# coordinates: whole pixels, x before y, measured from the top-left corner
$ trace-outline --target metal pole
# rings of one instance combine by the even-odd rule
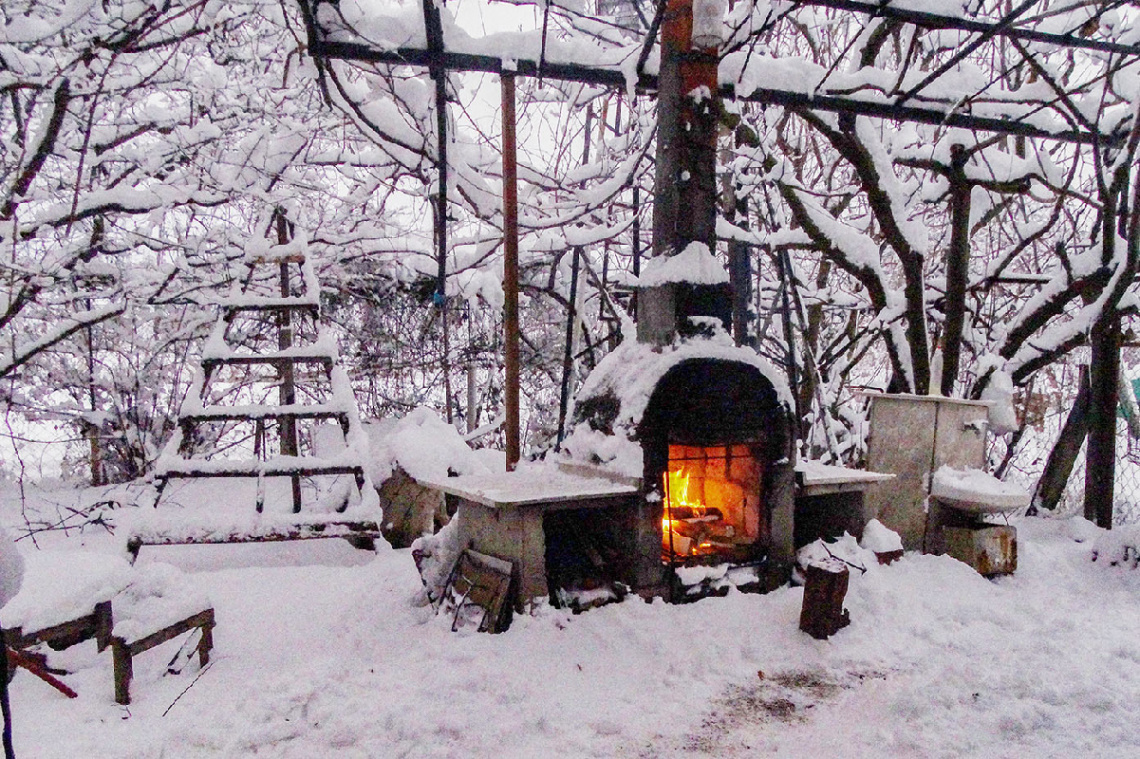
[[[3,630],[0,630],[0,675],[0,711],[2,711],[3,725],[2,739],[5,759],[16,759],[12,740],[12,719],[9,695],[9,673],[8,650]]]
[[[555,448],[558,449],[564,437],[570,392],[571,375],[574,361],[574,332],[577,315],[576,311],[578,282],[580,261],[583,251],[582,246],[575,246],[572,255],[572,270],[568,309],[561,383],[558,429]],[[587,108],[584,131],[584,144],[582,166],[588,165],[591,146],[591,132],[593,117],[593,108],[592,104]],[[604,290],[606,273],[603,268],[603,280],[601,286]],[[604,126],[605,118],[604,113],[600,123]]]
[[[452,394],[449,354],[450,342],[446,288],[447,264],[447,189],[448,183],[447,120],[447,69],[444,63],[444,42],[440,12],[432,0],[423,0],[423,11],[429,54],[429,73],[434,82],[437,129],[438,182],[434,213],[437,260],[437,286],[432,300],[440,315],[443,343],[440,364],[444,382],[445,402],[445,412],[448,423],[453,423]]]
[[[518,259],[517,156],[516,150],[515,74],[505,72],[501,75],[503,128],[503,197],[504,271],[505,394],[506,434],[506,465],[508,471],[513,471],[520,458],[519,389]]]
[[[573,340],[575,322],[577,318],[576,308],[580,258],[582,251],[581,246],[575,246],[572,255],[572,268],[563,362],[556,450],[564,438],[570,391],[570,381],[573,368]]]

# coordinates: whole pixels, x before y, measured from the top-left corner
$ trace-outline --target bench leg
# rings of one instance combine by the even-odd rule
[[[213,646],[212,632],[214,625],[213,611],[211,608],[208,620],[201,627],[201,636],[198,645],[199,665],[203,670],[209,662],[209,653]]]
[[[130,685],[133,674],[133,668],[132,657],[129,645],[122,638],[113,638],[111,643],[113,658],[115,689],[115,701],[122,705],[130,705]]]
[[[128,539],[127,546],[129,564],[134,565],[137,560],[140,551],[144,543],[140,537],[136,536],[132,536]]]
[[[100,653],[107,648],[111,643],[113,624],[113,618],[112,603],[110,600],[96,604],[94,612],[94,633],[97,645],[97,649]]]

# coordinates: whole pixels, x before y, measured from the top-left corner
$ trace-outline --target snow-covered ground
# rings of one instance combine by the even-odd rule
[[[988,581],[953,559],[918,555],[853,576],[847,603],[853,622],[827,642],[813,640],[796,629],[803,590],[788,588],[763,596],[737,594],[680,607],[634,600],[573,616],[552,609],[517,619],[505,635],[452,634],[449,621],[411,603],[421,585],[408,551],[358,552],[339,540],[274,545],[144,549],[139,563],[166,562],[180,566],[212,600],[218,616],[213,661],[202,674],[194,663],[178,676],[164,673],[177,641],[138,656],[130,708],[115,704],[110,655],[89,642],[52,656],[80,697],[71,701],[22,671],[12,683],[16,751],[19,757],[524,757],[1117,757],[1134,755],[1140,735],[1140,571],[1091,562],[1091,540],[1098,531],[1083,521],[1019,520],[1020,568],[1015,576]],[[115,552],[122,539],[89,529],[82,535],[42,534],[40,550]],[[19,510],[9,501],[0,505],[0,523],[19,528]]]

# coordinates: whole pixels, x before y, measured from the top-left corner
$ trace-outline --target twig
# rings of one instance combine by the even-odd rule
[[[853,568],[858,569],[864,574],[869,570],[864,566],[859,565],[837,556],[828,549],[826,543],[823,544],[824,549],[830,557],[839,561]]]
[[[211,667],[213,663],[212,662],[202,669],[194,679],[174,700],[166,709],[161,716],[164,717],[170,712],[173,707],[198,681]]]
[[[191,659],[201,637],[201,629],[197,628],[198,635],[193,634],[189,635],[169,662],[167,668],[166,673],[172,675],[179,675],[185,666]]]

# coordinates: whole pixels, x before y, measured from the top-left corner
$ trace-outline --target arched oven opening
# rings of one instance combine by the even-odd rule
[[[727,590],[729,571],[736,578],[730,583],[744,589],[759,588],[771,581],[772,515],[777,502],[790,496],[788,477],[791,467],[791,421],[772,384],[759,369],[745,363],[705,358],[682,361],[663,376],[653,392],[637,433],[645,456],[644,482],[647,518],[655,524],[668,593],[673,600],[685,600]],[[720,567],[725,574],[703,571],[698,567]]]

